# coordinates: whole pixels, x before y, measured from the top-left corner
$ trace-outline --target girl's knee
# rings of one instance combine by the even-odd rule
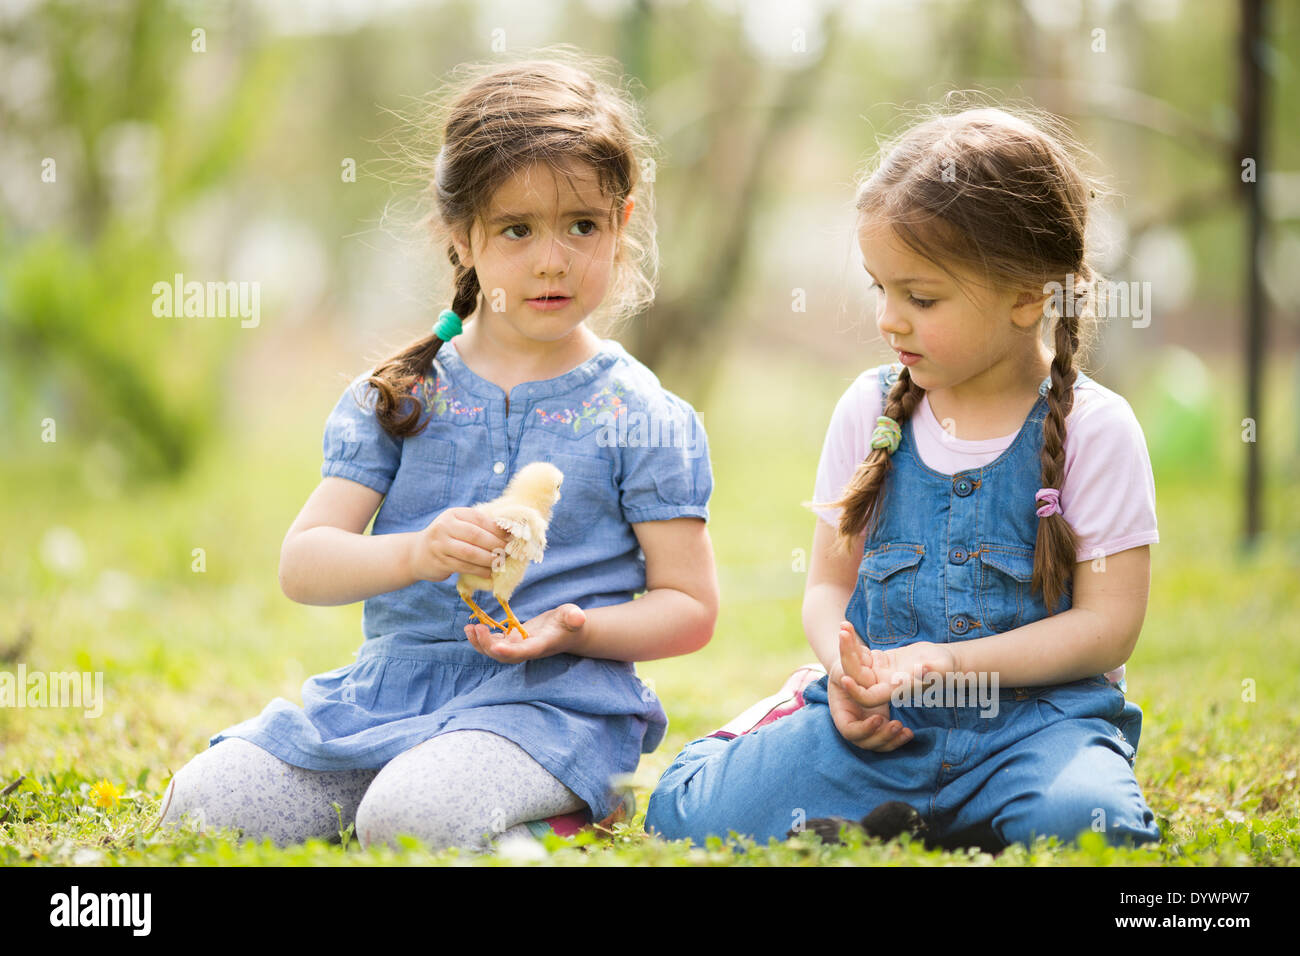
[[[399,780],[386,779],[381,776],[368,789],[356,810],[356,833],[362,848],[384,844],[400,850],[402,836],[415,837],[435,852],[454,847],[482,850],[492,837],[503,832],[518,821],[510,820],[502,809],[467,806],[454,795],[436,784],[414,792]]]
[[[647,833],[668,840],[676,840],[685,838],[684,822],[680,807],[675,800],[673,791],[659,787],[652,793],[649,799],[644,821],[644,827]]]
[[[496,734],[483,731],[457,731],[433,737],[395,757],[374,779],[357,809],[357,835],[363,846],[385,843],[398,848],[400,835],[414,836],[436,851],[455,846],[480,850],[518,824],[584,807],[582,800],[530,756],[522,747]]]
[[[399,804],[386,791],[383,780],[378,777],[363,796],[357,808],[355,818],[355,833],[361,847],[368,850],[372,845],[390,844],[394,845],[397,834],[395,829],[398,819]]]
[[[197,755],[173,775],[161,802],[158,826],[189,825],[203,832],[210,828],[227,828],[240,831],[245,839],[269,838],[278,845],[291,845],[312,837],[327,838],[337,836],[337,820],[311,776],[314,772],[292,767],[257,745],[239,738],[228,738]]]
[[[693,806],[699,802],[695,797],[701,791],[703,780],[697,780],[707,769],[704,760],[688,758],[688,751],[684,750],[664,774],[649,797],[644,824],[647,833],[668,840],[679,840],[698,835],[701,818],[707,806]],[[693,788],[692,783],[701,785]]]
[[[1159,840],[1160,832],[1154,821],[1154,814],[1138,794],[1129,797],[1099,788],[1075,787],[1047,792],[1030,801],[1024,801],[1016,811],[1007,815],[997,830],[1006,842],[1030,844],[1038,837],[1054,836],[1063,842],[1074,842],[1085,833],[1100,833],[1110,845],[1138,844]]]
[[[160,802],[160,809],[156,827],[173,829],[187,827],[202,833],[212,826],[229,826],[237,824],[233,819],[225,819],[220,812],[213,814],[209,812],[209,806],[212,802],[212,795],[205,786],[206,778],[198,773],[182,768],[171,779]]]
[[[769,772],[786,764],[783,750],[774,756],[764,751],[774,738],[769,735],[761,744],[756,735],[733,739],[705,738],[689,743],[661,778],[649,800],[645,821],[647,831],[668,840],[690,839],[699,845],[711,835],[726,839],[733,831],[763,841],[771,837],[782,839],[805,813],[810,797],[799,784],[775,786]]]
[[[675,775],[666,774],[649,798],[644,824],[647,833],[664,840],[690,840],[700,846],[711,836],[727,837],[732,829],[743,827],[736,807],[724,801],[721,794],[709,795],[704,776],[708,773],[706,766],[697,765]]]
[[[158,826],[179,826],[187,817],[201,827],[205,823],[203,807],[205,792],[215,780],[219,779],[219,765],[232,748],[228,748],[219,755],[215,751],[230,741],[224,741],[217,747],[201,752],[193,757],[172,776],[161,800]]]

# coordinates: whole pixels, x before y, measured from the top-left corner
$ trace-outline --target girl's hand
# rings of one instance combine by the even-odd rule
[[[957,668],[955,657],[946,645],[922,641],[885,652],[861,647],[870,666],[870,673],[874,686],[857,679],[850,672],[844,683],[844,689],[859,706],[867,708],[886,703],[900,688],[909,683],[913,701],[919,698],[924,689],[922,678],[931,673],[945,675],[954,672]]]
[[[526,640],[513,628],[507,635],[490,629],[484,624],[473,622],[464,629],[470,645],[486,656],[503,663],[514,663],[525,660],[541,658],[567,652],[574,643],[586,620],[586,613],[575,604],[569,603],[545,612],[523,623],[529,636]]]
[[[492,572],[493,550],[504,547],[509,539],[505,532],[483,513],[471,507],[455,507],[443,511],[422,531],[413,535],[409,559],[413,580],[444,581],[453,574],[466,573],[490,577]]]
[[[871,689],[875,696],[881,696],[881,688],[871,664],[871,651],[861,642],[851,624],[842,621],[839,634],[840,658],[829,671],[828,688],[828,706],[836,728],[845,740],[862,749],[884,752],[894,750],[913,739],[913,732],[898,720],[891,721],[887,690],[883,694],[883,702],[865,705],[849,693],[847,687]]]

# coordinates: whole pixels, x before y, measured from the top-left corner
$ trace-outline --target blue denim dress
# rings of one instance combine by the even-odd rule
[[[692,407],[663,388],[654,374],[612,340],[604,340],[599,354],[557,378],[520,384],[509,395],[465,366],[453,342],[443,344],[434,362],[436,373],[415,387],[427,425],[418,436],[393,440],[376,422],[367,372],[354,379],[335,407],[325,427],[323,476],[341,476],[385,494],[372,534],[421,531],[444,509],[495,499],[518,469],[533,461],[552,461],[565,475],[542,563],[532,564],[509,602],[521,622],[567,602],[588,609],[630,601],[645,588],[645,563],[631,524],[689,516],[706,519],[712,481],[704,429]],[[378,769],[400,753],[434,736],[457,730],[484,730],[511,739],[584,800],[598,820],[616,807],[610,778],[635,771],[641,753],[657,748],[668,725],[661,704],[630,663],[565,655],[513,664],[501,664],[477,652],[463,637],[471,612],[457,594],[454,575],[444,582],[423,581],[364,601],[363,640],[355,662],[305,681],[302,708],[277,697],[260,715],[211,736],[210,746],[230,736],[247,739],[294,766],[317,770]],[[500,620],[504,613],[489,592],[475,595],[486,613]]]
[[[997,707],[943,701],[941,706],[890,706],[890,716],[913,730],[914,739],[889,753],[863,750],[842,739],[829,714],[826,677],[804,691],[807,707],[733,740],[711,736],[688,744],[659,782],[647,808],[646,827],[668,838],[701,840],[733,831],[763,840],[800,828],[807,819],[832,815],[856,820],[888,800],[906,801],[925,817],[933,837],[954,842],[1002,845],[1051,834],[1070,841],[1086,828],[1104,833],[1110,842],[1156,840],[1160,835],[1133,773],[1142,712],[1118,687],[1099,675],[1059,686],[999,688]],[[872,648],[889,649],[920,641],[948,644],[1008,631],[1048,616],[1041,594],[1031,591],[1043,421],[1047,413],[1047,383],[1012,444],[994,462],[949,476],[930,469],[918,458],[911,421],[906,423],[881,500],[880,522],[867,540],[846,618]],[[887,393],[902,368],[896,365],[879,369],[882,392]],[[1072,606],[1068,592],[1055,611]]]

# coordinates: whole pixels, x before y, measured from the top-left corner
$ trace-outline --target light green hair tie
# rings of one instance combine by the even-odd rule
[[[462,320],[453,310],[448,309],[441,312],[432,332],[445,342],[462,332]]]
[[[897,421],[887,416],[879,416],[877,420],[877,426],[873,432],[871,442],[871,448],[884,448],[890,456],[896,451],[901,440],[901,429]]]

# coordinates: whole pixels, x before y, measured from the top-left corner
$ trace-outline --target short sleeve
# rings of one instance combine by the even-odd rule
[[[816,476],[813,502],[824,503],[838,499],[869,451],[869,440],[872,429],[865,426],[867,422],[874,424],[882,406],[877,371],[873,368],[861,374],[841,396],[833,412],[826,434]],[[815,512],[820,519],[837,528],[839,523],[840,509],[816,508]]]
[[[374,413],[377,391],[367,383],[371,373],[367,371],[354,379],[344,391],[327,420],[324,431],[322,477],[340,477],[354,481],[386,495],[400,465],[402,442],[384,431]]]
[[[1143,431],[1127,400],[1109,390],[1098,388],[1087,393],[1087,401],[1078,403],[1067,424],[1065,476],[1060,501],[1061,511],[1075,532],[1077,540],[1076,560],[1084,561],[1158,541],[1153,473]]]
[[[644,410],[629,408],[626,435],[619,435],[622,471],[619,493],[622,512],[629,523],[688,517],[708,518],[708,504],[714,486],[706,433],[699,415],[689,404],[666,392]]]

